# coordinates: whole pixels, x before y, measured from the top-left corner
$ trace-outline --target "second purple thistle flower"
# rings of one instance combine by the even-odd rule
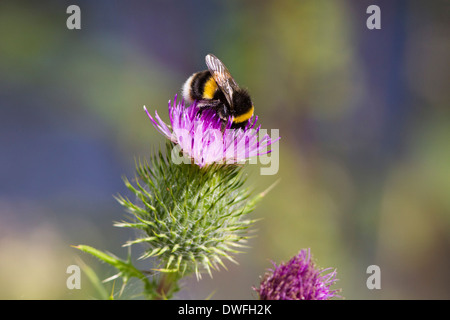
[[[258,294],[260,300],[328,300],[334,297],[338,297],[337,292],[340,291],[329,288],[337,281],[336,276],[337,272],[331,268],[324,269],[318,268],[312,260],[311,256],[310,249],[305,250],[301,250],[297,255],[293,257],[286,263],[277,264],[273,263],[274,267],[268,271],[262,280],[259,287],[254,289]]]

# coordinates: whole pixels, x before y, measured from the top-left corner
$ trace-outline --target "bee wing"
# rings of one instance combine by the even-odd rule
[[[224,64],[215,56],[211,54],[208,54],[205,59],[206,60],[206,64],[210,72],[217,84],[224,94],[230,106],[232,107],[232,98],[233,94],[239,87]]]

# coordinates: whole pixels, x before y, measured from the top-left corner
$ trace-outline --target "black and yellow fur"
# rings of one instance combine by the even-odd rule
[[[195,73],[188,78],[183,86],[183,96],[185,100],[191,103],[196,100],[200,109],[207,108],[213,108],[224,122],[228,121],[229,117],[232,117],[232,128],[241,128],[245,126],[253,115],[254,111],[254,107],[249,94],[246,90],[240,88],[236,83],[222,62],[213,55],[207,55],[207,60],[208,70]]]

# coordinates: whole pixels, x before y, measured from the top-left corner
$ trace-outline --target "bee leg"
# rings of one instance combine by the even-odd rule
[[[239,123],[233,123],[231,127],[231,129],[240,129],[244,130],[248,122],[246,121]]]
[[[218,100],[197,100],[197,102],[196,106],[199,108],[197,112],[197,115],[201,115],[203,111],[203,110],[210,109],[217,109],[221,102]]]
[[[223,104],[217,108],[217,112],[220,118],[226,122],[227,122],[230,116],[229,109]]]
[[[221,103],[221,101],[217,100],[197,100],[197,104],[196,106],[201,109],[208,108],[214,108],[218,107]]]

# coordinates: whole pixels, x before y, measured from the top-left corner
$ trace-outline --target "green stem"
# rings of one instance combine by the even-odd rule
[[[172,298],[173,294],[180,290],[178,283],[180,279],[180,275],[177,271],[172,273],[162,273],[157,284],[148,288],[152,291],[146,293],[147,298],[153,300],[167,300]]]

